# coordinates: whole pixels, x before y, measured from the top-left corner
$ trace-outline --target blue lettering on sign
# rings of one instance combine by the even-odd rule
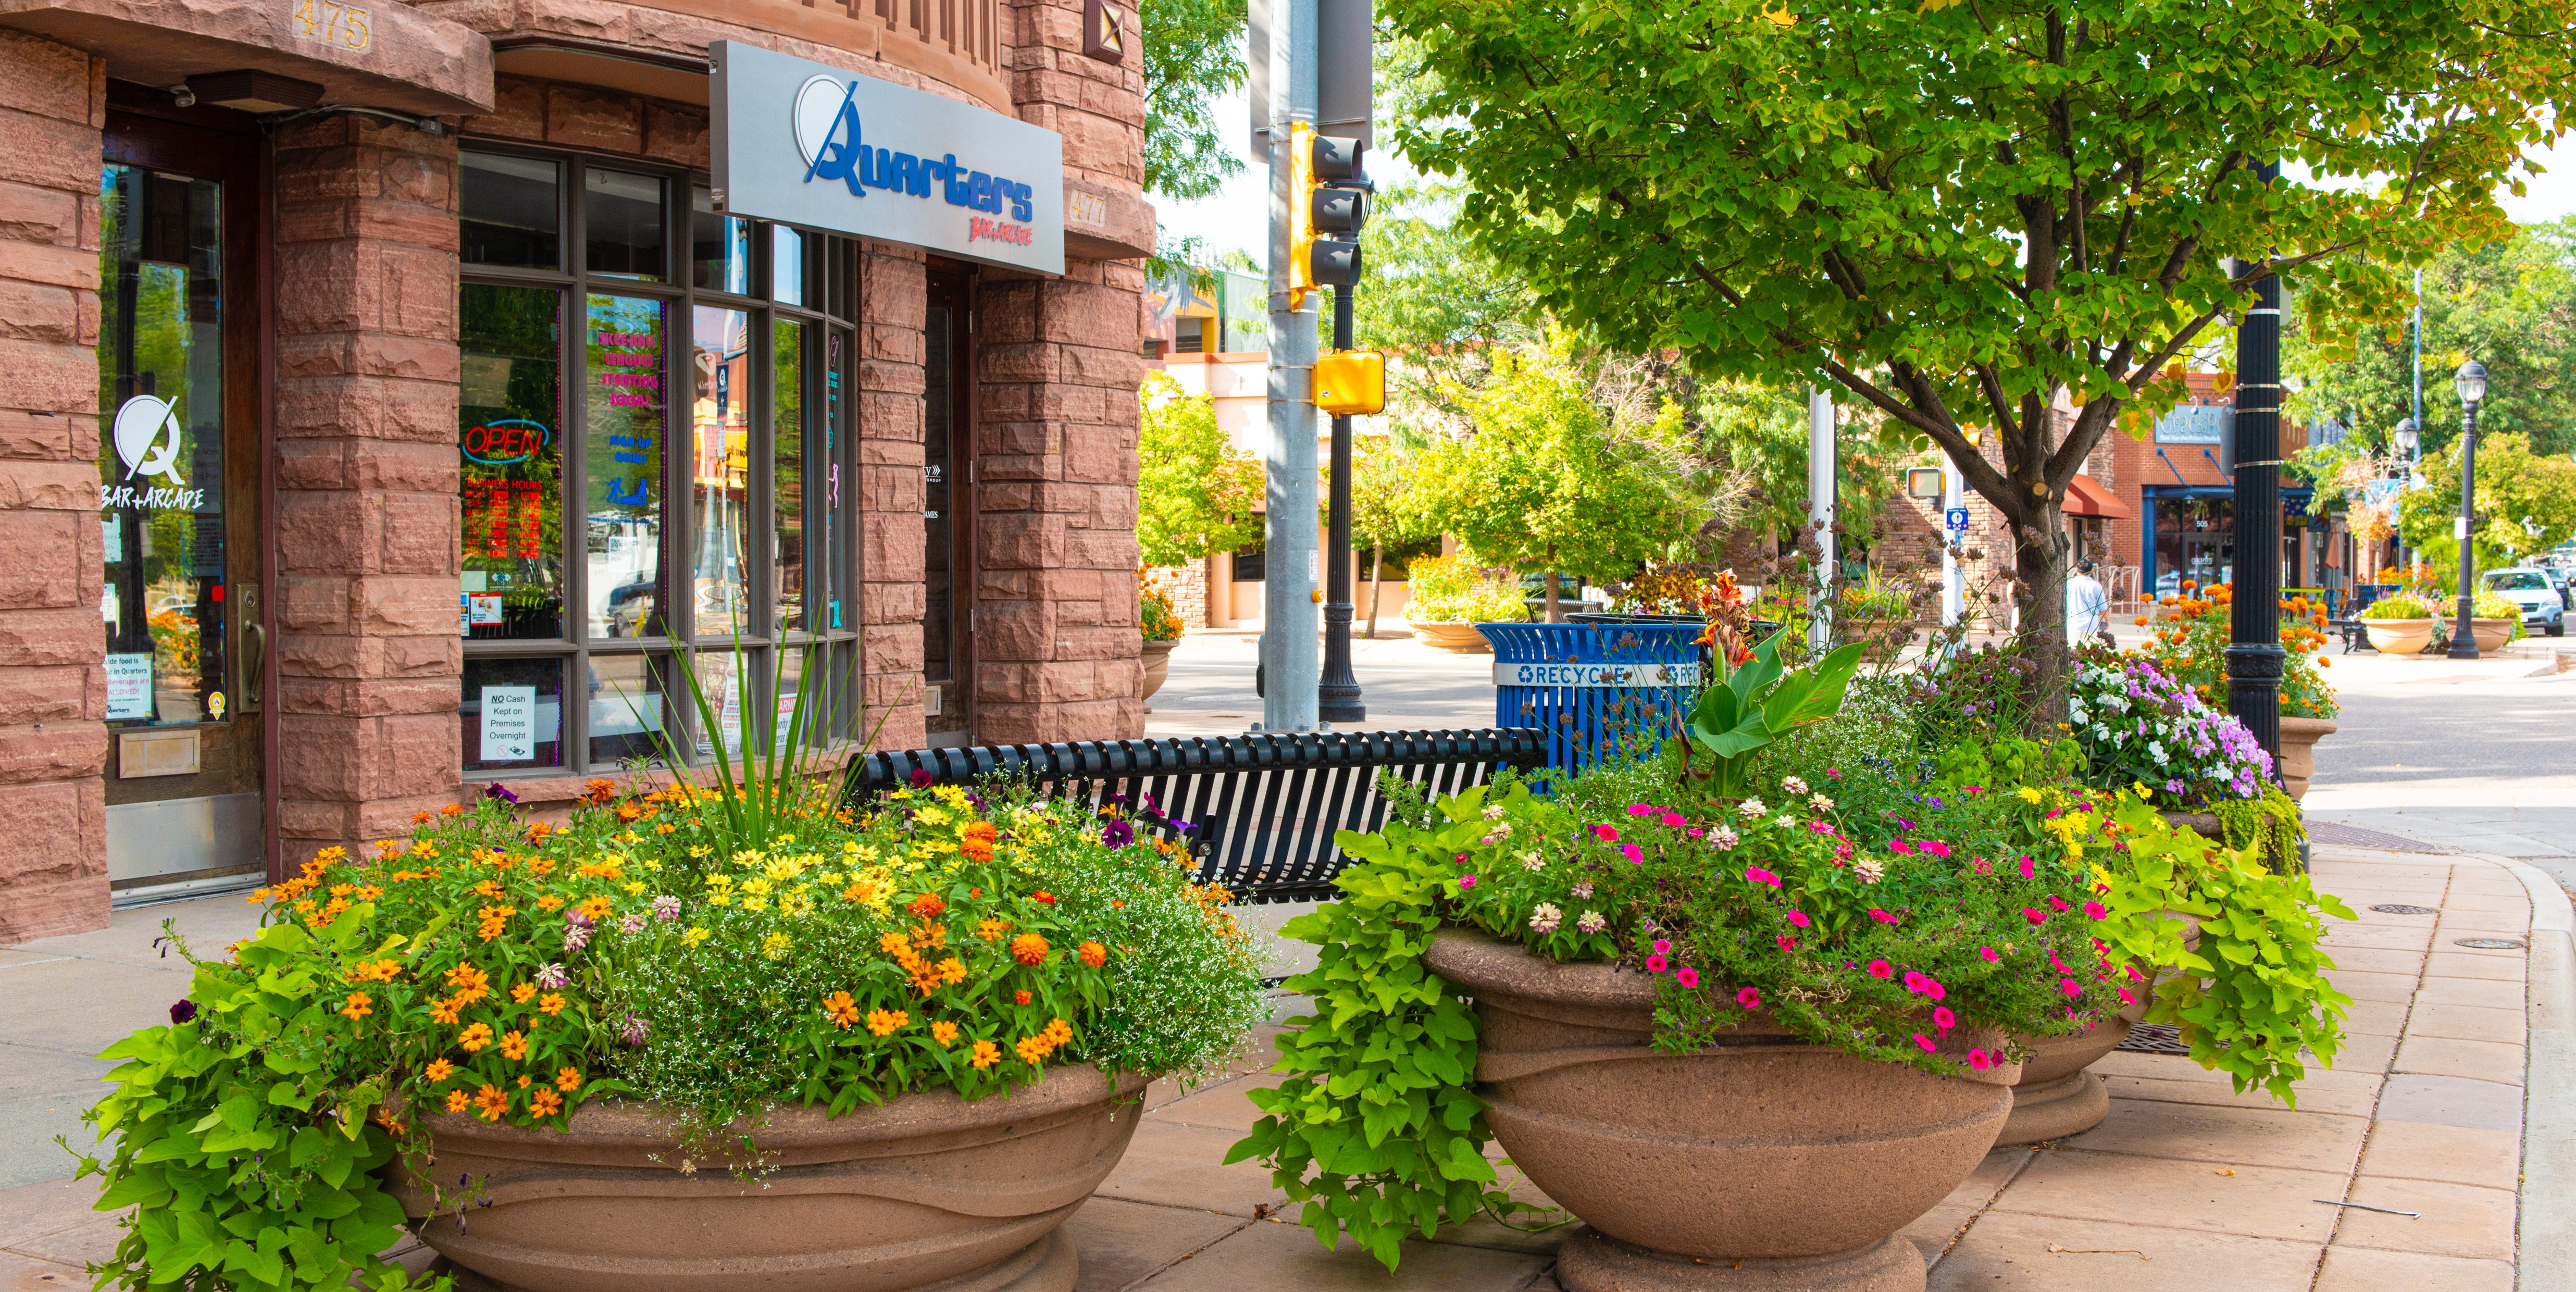
[[[844,92],[838,114],[831,128],[819,143],[809,163],[807,183],[818,179],[844,182],[853,196],[866,197],[860,166],[868,151],[863,144],[860,119],[853,101],[857,86],[853,81]]]
[[[820,138],[809,140],[812,148],[806,181],[843,182],[853,195],[864,197],[870,187],[917,198],[931,198],[934,184],[945,203],[1022,222],[1034,219],[1033,185],[965,167],[952,152],[935,159],[864,145],[862,121],[855,104],[856,81],[839,88],[840,100]],[[809,80],[806,91],[826,89]],[[803,117],[800,94],[800,120],[811,122],[819,119]]]

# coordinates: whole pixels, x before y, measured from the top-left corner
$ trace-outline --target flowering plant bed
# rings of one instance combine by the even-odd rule
[[[2156,662],[2161,670],[2210,705],[2224,704],[2227,683],[2225,652],[2232,637],[2233,586],[2222,582],[2203,588],[2186,579],[2179,594],[2159,599],[2159,620],[2142,653]],[[2278,641],[2284,655],[2279,692],[2282,715],[2327,720],[2338,713],[2334,690],[2323,674],[2332,663],[2324,654],[2328,623],[2325,607],[2302,596],[2279,598],[2280,623]],[[2135,622],[2147,627],[2152,621],[2143,615]]]
[[[902,790],[857,810],[837,807],[828,786],[675,787],[621,799],[600,781],[562,830],[525,822],[499,797],[432,815],[364,860],[327,848],[287,882],[251,896],[267,906],[263,929],[221,958],[201,958],[171,1026],[147,1029],[109,1052],[119,1087],[92,1114],[116,1151],[83,1167],[108,1178],[108,1204],[143,1205],[109,1270],[132,1284],[217,1276],[238,1287],[332,1285],[354,1270],[383,1287],[403,1280],[373,1259],[403,1219],[374,1173],[397,1159],[423,1167],[438,1118],[560,1132],[589,1105],[634,1106],[659,1116],[668,1151],[656,1169],[761,1175],[777,1165],[753,1129],[775,1108],[810,1108],[826,1119],[928,1091],[984,1100],[1088,1063],[1105,1112],[1110,1074],[1184,1073],[1218,1060],[1259,1017],[1258,959],[1219,891],[1194,885],[1178,845],[1140,839],[1131,819],[1013,788]],[[476,1182],[424,1172],[425,1211],[473,1203]]]

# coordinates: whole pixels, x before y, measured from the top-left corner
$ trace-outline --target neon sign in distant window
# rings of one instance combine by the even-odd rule
[[[528,419],[499,419],[489,424],[466,428],[461,435],[463,453],[470,460],[487,465],[506,466],[530,460],[543,451],[551,441],[551,434],[543,424]]]

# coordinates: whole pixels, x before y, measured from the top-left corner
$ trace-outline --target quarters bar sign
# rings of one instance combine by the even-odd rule
[[[966,103],[743,43],[712,42],[713,179],[727,213],[911,245],[957,257],[1050,274],[1063,273],[1062,140],[1057,133]]]
[[[1535,663],[1496,663],[1493,667],[1494,684],[1500,687],[1634,688],[1697,687],[1701,682],[1701,664]]]

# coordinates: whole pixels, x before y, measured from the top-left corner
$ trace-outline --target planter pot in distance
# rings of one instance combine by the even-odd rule
[[[2422,652],[2431,641],[2434,621],[2430,617],[2422,619],[2393,619],[2377,620],[2365,619],[2360,621],[2373,648],[2381,653],[2391,655],[2414,655]]]
[[[1170,654],[1179,643],[1178,639],[1160,641],[1147,640],[1142,643],[1142,659],[1144,670],[1142,698],[1149,699],[1160,690],[1168,678]]]
[[[418,1176],[398,1175],[394,1190],[412,1217],[429,1217],[420,1235],[456,1271],[460,1292],[824,1292],[932,1289],[942,1292],[1068,1292],[1078,1271],[1073,1244],[1058,1228],[1114,1168],[1137,1127],[1145,1078],[1130,1074],[1112,1084],[1090,1066],[1068,1064],[1031,1087],[968,1102],[947,1091],[920,1092],[834,1119],[812,1108],[776,1108],[753,1134],[770,1170],[763,1178],[741,1181],[719,1160],[684,1171],[668,1118],[647,1107],[609,1103],[582,1106],[564,1131],[487,1124],[465,1114],[427,1116],[439,1197]],[[481,1184],[468,1202],[454,1183],[462,1177]]]
[[[1439,649],[1461,653],[1492,653],[1492,644],[1471,624],[1460,622],[1431,622],[1413,621],[1410,626],[1418,638]]]
[[[1947,1077],[1803,1043],[1768,1022],[1749,1024],[1701,1052],[1676,1057],[1652,1048],[1654,985],[1647,976],[1600,963],[1555,964],[1472,932],[1445,928],[1428,952],[1427,965],[1475,999],[1482,1033],[1476,1074],[1489,1123],[1510,1157],[1546,1195],[1586,1222],[1561,1249],[1556,1276],[1567,1292],[1660,1292],[1664,1289],[1794,1289],[1798,1292],[1920,1292],[1927,1276],[1920,1254],[1897,1230],[1936,1205],[1979,1164],[2008,1117],[2017,1065]],[[1947,1050],[2000,1045],[1999,1031],[1954,1029]]]
[[[2519,623],[2518,618],[2506,617],[2489,618],[2473,617],[2470,621],[2475,644],[2482,653],[2501,650],[2509,643],[2513,630]]]
[[[2278,764],[2288,794],[2295,800],[2302,800],[2314,774],[2315,747],[2319,740],[2338,731],[2338,725],[2330,720],[2307,718],[2285,714],[2280,717],[2280,753]]]

